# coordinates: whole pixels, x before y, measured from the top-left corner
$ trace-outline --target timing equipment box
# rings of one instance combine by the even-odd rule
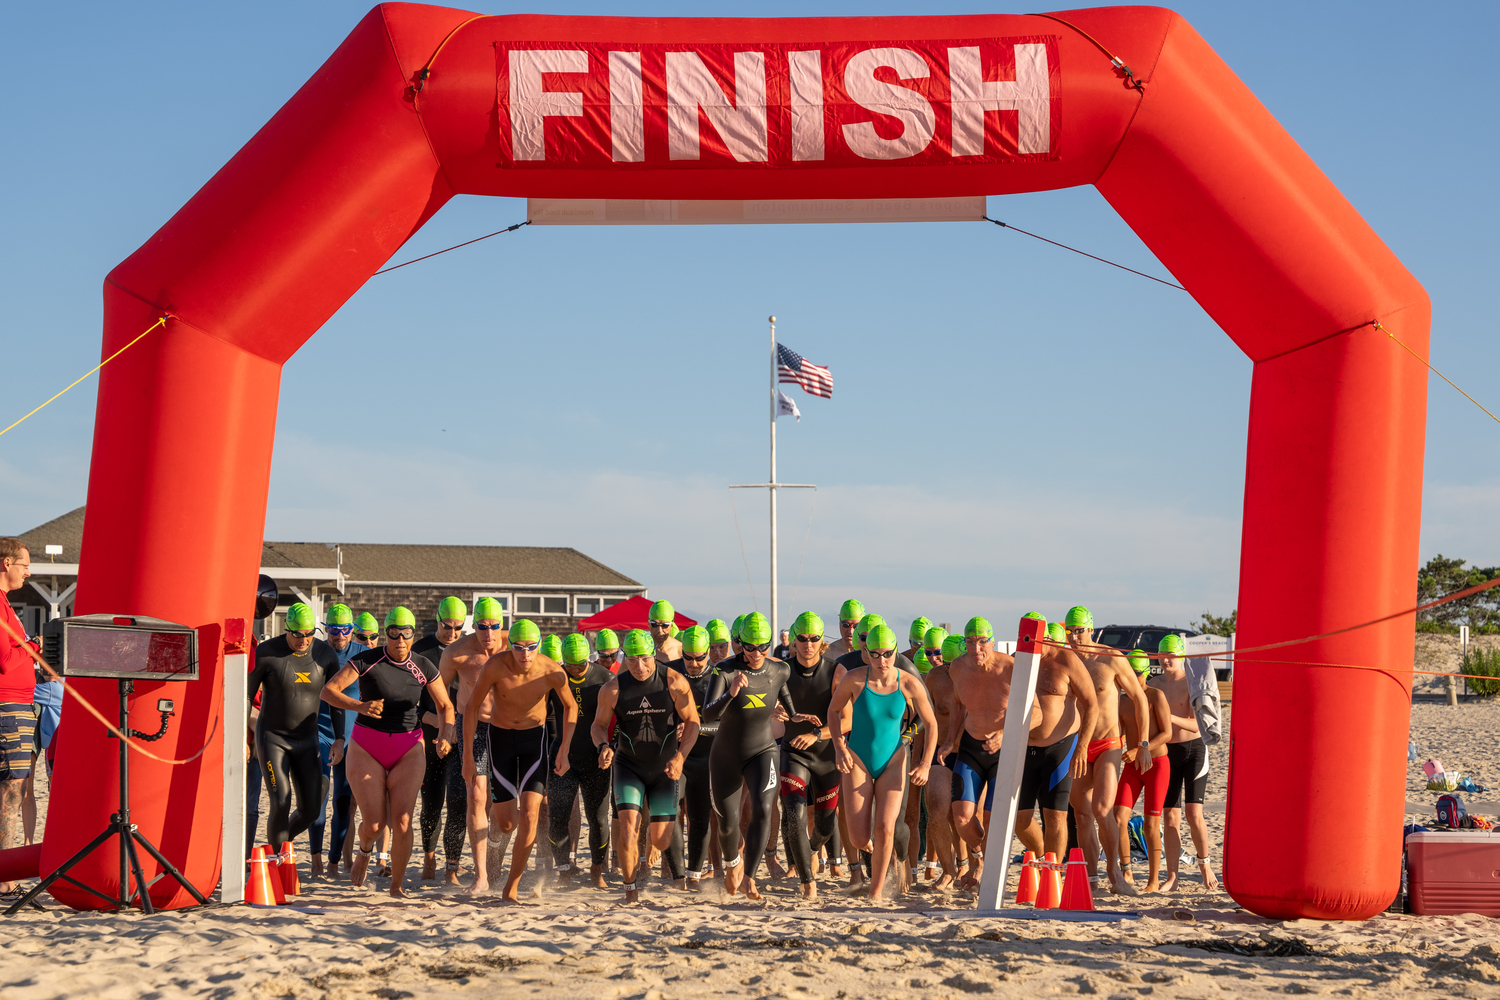
[[[1471,913],[1500,918],[1500,833],[1464,830],[1451,832],[1415,832],[1406,837],[1408,910],[1413,913],[1425,915]]]
[[[43,656],[49,664],[65,676],[139,680],[186,681],[197,680],[199,675],[197,631],[187,626],[139,615],[94,614],[51,620],[43,628]]]

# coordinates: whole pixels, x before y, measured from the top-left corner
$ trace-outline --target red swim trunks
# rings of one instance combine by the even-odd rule
[[[1122,747],[1124,739],[1122,735],[1110,738],[1095,740],[1091,740],[1087,749],[1087,762],[1092,763],[1102,754]]]
[[[1167,755],[1153,758],[1152,768],[1143,776],[1133,762],[1125,764],[1117,788],[1115,806],[1133,809],[1137,798],[1144,788],[1144,807],[1146,816],[1161,817],[1170,779],[1170,764]]]

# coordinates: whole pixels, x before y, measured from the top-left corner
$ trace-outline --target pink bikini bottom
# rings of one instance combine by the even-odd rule
[[[354,726],[353,741],[363,749],[385,770],[390,771],[413,748],[421,745],[423,737],[422,730],[392,734],[381,732],[369,727]]]

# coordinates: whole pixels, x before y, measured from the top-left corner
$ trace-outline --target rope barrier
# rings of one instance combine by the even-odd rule
[[[188,757],[180,760],[161,757],[131,741],[127,735],[113,725],[104,714],[74,689],[41,658],[23,636],[17,634],[4,620],[0,620],[0,627],[21,646],[52,680],[61,682],[66,693],[70,695],[103,724],[107,731],[124,741],[129,748],[149,758],[171,765],[181,765],[189,763],[201,756],[210,746],[221,719],[216,715],[206,743],[200,750]]]
[[[1183,286],[1148,274],[1056,241],[1049,239],[987,216],[982,216],[982,220],[1070,251],[1176,289],[1186,291]]]
[[[62,396],[150,333],[159,327],[164,327],[169,317],[164,315],[140,334],[60,391],[13,423],[0,431],[1,437]]]

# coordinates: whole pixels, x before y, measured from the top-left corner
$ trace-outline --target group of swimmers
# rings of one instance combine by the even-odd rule
[[[260,703],[250,740],[271,796],[266,828],[272,850],[323,821],[331,783],[335,816],[330,867],[334,873],[353,804],[358,810],[349,876],[364,886],[373,860],[399,898],[414,842],[413,817],[420,796],[425,879],[435,879],[435,837],[445,803],[446,881],[457,884],[465,833],[475,857],[470,893],[486,893],[512,854],[501,896],[514,902],[544,821],[558,880],[572,881],[581,816],[587,819],[590,885],[604,889],[612,844],[627,902],[635,900],[659,857],[664,876],[686,891],[719,877],[727,895],[761,899],[756,879],[762,861],[778,877],[777,828],[805,898],[815,898],[822,873],[879,898],[893,869],[898,892],[925,872],[936,888],[979,886],[1014,660],[996,647],[990,622],[976,616],[955,636],[922,617],[911,623],[904,652],[893,629],[854,599],[843,603],[834,640],[813,611],[795,618],[783,660],[773,656],[771,625],[759,612],[679,630],[669,602],[652,604],[647,629],[581,635],[546,636],[526,618],[505,625],[505,609],[490,597],[476,602],[468,635],[466,605],[453,596],[439,603],[436,632],[420,639],[412,612],[393,607],[381,624],[340,604],[329,608],[320,640],[311,607],[292,605],[283,634],[258,645],[249,692]],[[1174,889],[1178,881],[1183,802],[1205,887],[1215,887],[1202,812],[1208,762],[1190,702],[1182,636],[1167,634],[1155,656],[1095,645],[1089,609],[1076,607],[1051,626],[1039,663],[1015,832],[1027,850],[1064,857],[1071,827],[1087,859],[1103,857],[1111,890],[1134,896],[1128,824],[1137,796],[1144,798],[1150,891]],[[322,875],[321,830],[313,838],[312,872]]]

